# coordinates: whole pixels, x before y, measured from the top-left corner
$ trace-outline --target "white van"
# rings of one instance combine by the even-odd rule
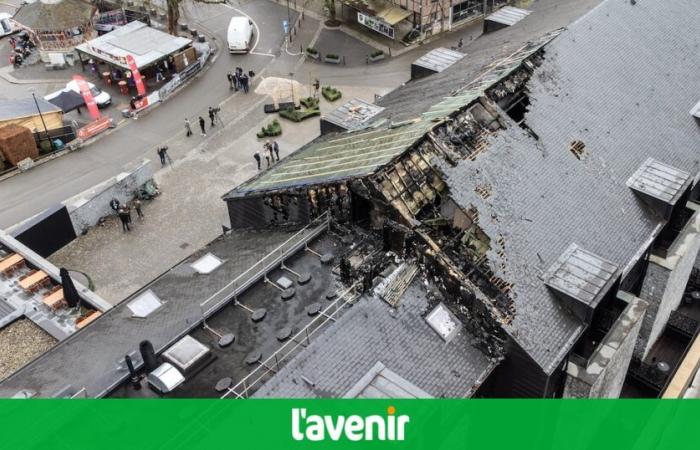
[[[110,105],[112,101],[110,94],[106,92],[102,91],[92,83],[88,81],[88,85],[90,89],[98,108],[104,108]],[[45,100],[49,101],[53,98],[58,96],[64,91],[72,91],[78,94],[81,94],[80,90],[76,81],[72,80],[73,81],[68,82],[65,89],[61,90],[45,96]]]
[[[17,31],[13,20],[11,15],[7,13],[0,13],[0,37],[12,34]]]
[[[233,17],[230,21],[227,34],[228,47],[230,53],[246,53],[250,51],[253,40],[253,23],[248,17]]]

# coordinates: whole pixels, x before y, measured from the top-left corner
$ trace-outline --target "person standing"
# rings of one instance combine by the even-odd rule
[[[210,119],[210,126],[213,127],[215,126],[215,114],[214,109],[210,106],[208,110],[208,115]]]
[[[261,170],[261,158],[260,153],[256,150],[254,154],[254,157],[257,163],[257,169],[260,170]]]
[[[129,215],[123,207],[121,207],[118,211],[118,215],[120,220],[122,224],[122,228],[124,232],[130,231],[129,220]]]
[[[137,214],[137,217],[142,220],[144,217],[141,207],[142,207],[141,201],[136,197],[133,202],[133,206]]]
[[[234,89],[234,77],[232,73],[228,71],[227,75],[227,79],[229,83],[230,89]]]
[[[270,168],[271,165],[270,156],[266,155],[265,156],[267,164],[267,168]]]
[[[205,119],[201,116],[199,116],[199,125],[201,130],[201,134],[202,136],[206,136],[205,124]]]
[[[279,155],[279,146],[275,139],[272,143],[272,147],[274,151],[276,158],[277,162],[278,161],[280,160]]]
[[[157,153],[160,159],[160,160],[162,167],[165,167],[166,163],[166,152],[164,148],[163,147],[159,147],[157,150]]]
[[[245,94],[246,92],[246,95],[249,91],[249,80],[248,76],[244,73],[243,73],[240,78],[242,87]]]
[[[273,148],[270,140],[267,140],[265,144],[264,145],[264,149],[269,155],[270,160],[274,161],[273,150]]]
[[[189,137],[193,134],[192,132],[191,125],[188,118],[186,118],[185,121],[186,136]]]

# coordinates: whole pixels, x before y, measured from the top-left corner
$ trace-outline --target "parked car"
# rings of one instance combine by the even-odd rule
[[[229,52],[232,53],[246,53],[250,51],[254,33],[253,28],[253,22],[247,17],[238,16],[231,18],[228,28],[227,37]]]
[[[7,13],[0,13],[0,37],[3,37],[12,34],[17,31],[17,29],[11,15]]]
[[[88,85],[94,98],[98,108],[104,108],[110,105],[112,101],[110,94],[106,92],[102,91],[92,83],[88,81]],[[46,96],[45,99],[48,101],[55,97],[59,95],[64,91],[72,91],[81,94],[80,90],[76,81],[72,80],[73,81],[68,82],[65,89],[53,93]]]

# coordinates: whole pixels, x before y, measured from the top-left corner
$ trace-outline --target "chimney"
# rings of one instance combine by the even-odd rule
[[[149,340],[145,340],[140,343],[139,347],[142,358],[144,362],[144,366],[147,373],[150,373],[158,367],[158,363],[157,358],[152,344]]]

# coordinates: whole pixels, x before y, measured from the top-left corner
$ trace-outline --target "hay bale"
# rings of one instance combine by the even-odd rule
[[[28,158],[34,159],[38,158],[39,154],[33,134],[29,129],[15,124],[0,127],[0,152],[8,163],[15,167],[19,161]]]

